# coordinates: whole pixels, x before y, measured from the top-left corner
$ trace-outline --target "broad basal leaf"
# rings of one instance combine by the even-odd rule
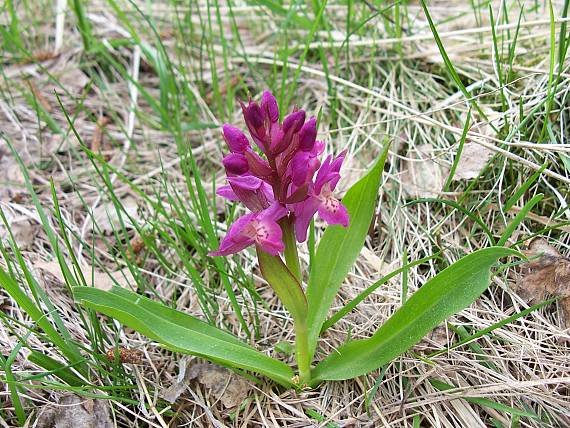
[[[74,297],[86,306],[113,318],[158,342],[168,348],[180,352],[199,356],[221,364],[262,374],[289,388],[292,384],[293,371],[287,365],[266,355],[243,343],[233,336],[203,322],[189,315],[176,311],[130,291],[116,288],[109,292],[87,287],[74,287]]]
[[[352,378],[364,374],[382,366],[410,348],[418,342],[431,330],[448,317],[470,305],[490,284],[490,269],[499,258],[511,255],[522,256],[517,251],[502,247],[491,247],[479,250],[461,259],[441,272],[424,285],[382,325],[376,333],[368,339],[349,341],[316,366],[314,373],[314,384],[324,380],[339,380]]]
[[[375,209],[377,196],[383,169],[388,153],[389,144],[386,144],[382,154],[370,171],[349,189],[342,201],[349,213],[350,223],[347,229],[337,225],[328,227],[321,239],[311,267],[307,291],[307,296],[309,311],[307,324],[309,328],[309,347],[311,355],[314,354],[319,333],[335,296],[344,279],[360,253],[365,241]]]

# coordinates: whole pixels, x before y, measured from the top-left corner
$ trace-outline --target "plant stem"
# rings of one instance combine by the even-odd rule
[[[299,385],[302,387],[309,384],[311,379],[311,371],[309,350],[308,343],[308,331],[306,321],[306,316],[298,316],[294,318],[296,338],[296,348],[295,346],[296,357],[299,373]],[[287,267],[300,284],[301,276],[300,264],[297,249],[297,243],[294,235],[294,231],[291,217],[287,217],[281,221],[281,226],[283,233],[283,239],[285,246],[284,254]]]
[[[291,217],[287,217],[280,222],[283,233],[283,239],[285,246],[284,255],[286,264],[288,268],[298,281],[301,282],[300,264],[297,249],[297,243],[295,239]]]
[[[311,369],[308,342],[308,332],[306,324],[306,320],[299,320],[295,320],[296,340],[296,348],[295,346],[296,357],[299,373],[299,384],[302,388],[305,385],[309,385],[311,380]]]

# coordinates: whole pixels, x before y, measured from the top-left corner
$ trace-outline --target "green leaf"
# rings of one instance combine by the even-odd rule
[[[373,216],[384,165],[388,154],[389,144],[386,142],[381,156],[368,173],[349,189],[342,201],[349,213],[350,222],[347,228],[336,225],[328,227],[320,240],[310,271],[307,293],[307,297],[309,310],[307,323],[309,330],[309,348],[311,357],[314,353],[319,333],[332,303],[343,281],[360,253],[365,241]]]
[[[146,297],[119,287],[114,287],[108,292],[128,300],[135,301],[138,306],[159,316],[173,323],[216,338],[232,342],[238,345],[254,349],[240,340],[235,336],[217,328],[184,312],[178,311]]]
[[[307,301],[300,284],[279,256],[273,256],[257,248],[258,261],[262,275],[270,285],[289,312],[295,321],[305,320],[307,313]]]
[[[199,356],[217,363],[262,374],[282,385],[288,387],[292,386],[293,370],[285,364],[268,356],[241,342],[237,338],[191,316],[174,310],[140,295],[123,289],[115,288],[110,292],[88,287],[74,287],[74,298],[87,307],[109,316],[130,327],[174,351]]]
[[[29,361],[43,368],[66,383],[71,386],[81,386],[88,385],[88,382],[82,380],[74,374],[70,366],[64,364],[38,351],[32,350],[28,356]]]
[[[470,305],[490,284],[490,269],[499,258],[511,255],[523,256],[519,252],[503,247],[491,247],[479,250],[462,258],[441,272],[425,284],[382,325],[373,336],[367,339],[349,341],[316,366],[313,384],[323,380],[339,380],[352,378],[369,372],[387,363],[410,348],[418,342],[431,330],[448,317]]]
[[[324,322],[321,330],[321,334],[332,326],[349,313],[360,303],[368,297],[374,291],[394,277],[402,273],[407,272],[410,268],[426,262],[440,255],[440,252],[436,253],[405,265],[383,277],[368,287],[332,316]],[[407,293],[403,293],[403,297],[405,295],[407,300]]]

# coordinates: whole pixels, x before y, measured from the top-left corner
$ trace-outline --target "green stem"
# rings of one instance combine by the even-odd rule
[[[280,222],[283,233],[283,239],[285,246],[284,255],[286,264],[288,268],[298,281],[301,282],[301,275],[300,264],[297,249],[297,243],[294,234],[292,222],[292,217],[287,217]]]
[[[308,341],[308,331],[305,320],[295,320],[296,340],[296,346],[295,350],[297,363],[299,372],[299,385],[302,387],[310,384],[311,378],[311,369],[309,352]]]
[[[297,316],[294,320],[295,324],[296,342],[295,352],[299,373],[299,385],[302,387],[309,384],[311,379],[311,370],[309,349],[308,342],[308,331],[306,323],[306,316]],[[285,245],[284,256],[287,267],[300,284],[302,280],[300,265],[297,248],[297,243],[294,234],[293,221],[292,217],[287,217],[281,221],[281,226],[283,233],[283,240]]]

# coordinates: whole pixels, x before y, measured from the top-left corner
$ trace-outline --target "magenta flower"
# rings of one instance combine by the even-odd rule
[[[279,111],[276,99],[269,91],[264,91],[260,104],[250,101],[247,106],[241,102],[242,111],[250,136],[264,157],[256,152],[242,131],[228,124],[223,125],[223,135],[231,153],[223,158],[228,184],[218,189],[217,194],[231,201],[240,201],[252,212],[241,217],[230,227],[218,250],[209,254],[219,256],[232,254],[254,244],[269,254],[276,255],[284,250],[280,222],[286,221],[293,225],[296,238],[300,242],[306,241],[308,225],[316,212],[327,224],[337,224],[347,227],[349,222],[347,210],[338,199],[333,196],[333,192],[340,178],[340,169],[345,156],[344,152],[333,160],[329,155],[322,165],[319,159],[324,150],[324,143],[317,140],[316,118],[306,119],[305,110],[295,110],[279,122]]]
[[[231,176],[227,178],[229,185],[221,187],[218,191],[217,194],[231,201],[241,201],[246,207],[255,212],[268,208],[275,200],[271,186],[261,179],[252,175],[246,174],[239,176]]]
[[[294,219],[296,239],[300,242],[304,242],[307,237],[307,230],[311,220],[317,211],[322,220],[330,224],[337,224],[347,227],[349,222],[349,216],[347,211],[343,204],[333,196],[333,192],[340,178],[339,171],[345,156],[343,152],[331,162],[332,156],[329,155],[318,172],[314,184],[308,192],[307,198],[303,201],[293,205],[292,210],[295,215]]]
[[[277,255],[284,250],[284,245],[282,239],[282,231],[277,221],[287,215],[287,209],[278,203],[274,203],[272,206],[262,211],[250,213],[239,218],[233,223],[218,250],[209,254],[215,256],[226,256],[238,252],[251,245],[256,244],[264,251],[273,255]]]

